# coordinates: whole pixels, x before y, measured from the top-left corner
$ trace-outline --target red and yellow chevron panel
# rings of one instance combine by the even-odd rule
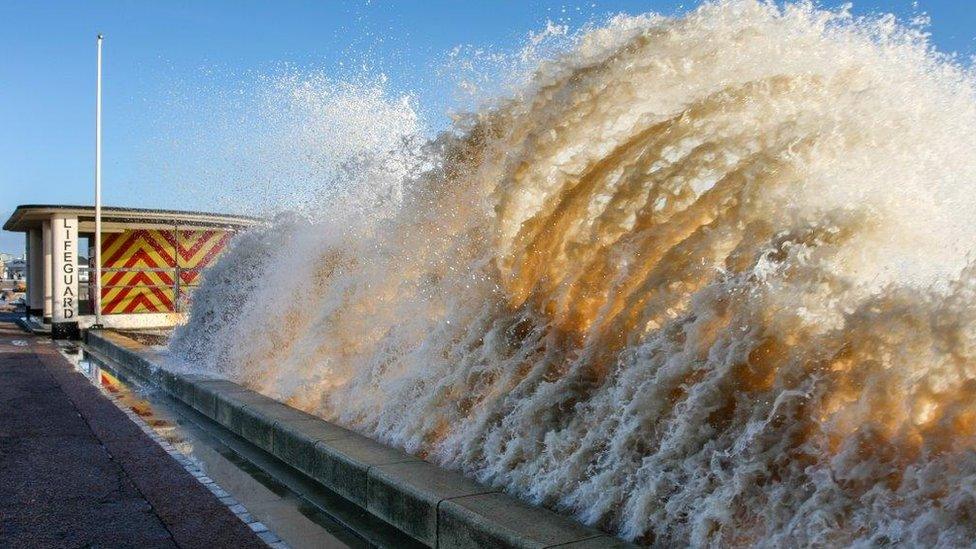
[[[224,250],[233,233],[229,231],[213,230],[130,230],[120,233],[107,234],[102,241],[102,314],[168,312],[176,312],[176,299],[187,299],[190,290],[199,284],[201,271],[211,265]],[[179,279],[180,296],[175,295],[177,275]]]

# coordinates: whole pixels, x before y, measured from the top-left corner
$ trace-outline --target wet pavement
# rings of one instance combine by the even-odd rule
[[[376,519],[315,483],[242,438],[230,432],[154,387],[131,378],[86,353],[68,356],[82,372],[184,467],[208,487],[221,501],[269,542],[272,536],[282,543],[272,543],[273,547],[286,546],[296,549],[310,548],[323,549],[386,547],[408,548],[416,545]]]
[[[268,547],[263,541],[223,503],[68,362],[51,341],[25,333],[16,326],[12,313],[0,315],[0,547]]]

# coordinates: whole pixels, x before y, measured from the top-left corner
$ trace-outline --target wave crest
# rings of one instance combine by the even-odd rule
[[[275,397],[631,539],[673,545],[964,544],[976,537],[976,278],[969,262],[976,240],[976,100],[971,73],[929,48],[923,34],[885,17],[862,19],[801,3],[779,6],[747,0],[709,3],[684,17],[621,17],[578,37],[574,51],[542,63],[521,93],[469,118],[426,146],[429,170],[408,176],[396,213],[370,224],[350,226],[285,217],[238,239],[196,294],[189,324],[175,335],[172,347],[203,368],[222,372]]]

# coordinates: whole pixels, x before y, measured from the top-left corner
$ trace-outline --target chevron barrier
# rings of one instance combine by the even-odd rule
[[[102,240],[102,314],[178,312],[185,308],[194,289],[199,285],[202,271],[212,264],[223,251],[234,233],[228,230],[169,230],[142,229],[106,234]]]

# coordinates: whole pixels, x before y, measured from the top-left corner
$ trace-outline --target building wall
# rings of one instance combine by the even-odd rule
[[[186,310],[190,296],[201,279],[201,272],[213,263],[226,248],[234,232],[221,230],[127,230],[120,233],[102,234],[102,314],[135,313],[166,313]]]

